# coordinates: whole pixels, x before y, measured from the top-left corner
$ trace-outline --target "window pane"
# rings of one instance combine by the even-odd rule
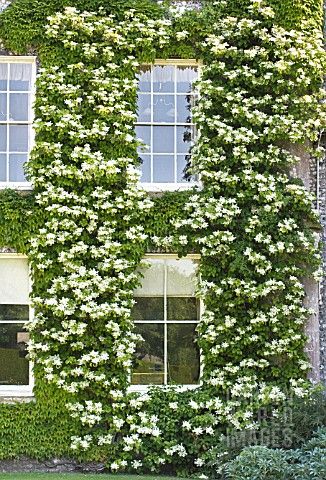
[[[0,304],[11,304],[26,305],[29,301],[29,272],[27,259],[19,258],[6,258],[0,259]]]
[[[7,149],[7,126],[5,125],[0,125],[0,151],[6,151]]]
[[[179,127],[181,126],[177,127],[177,153],[189,153],[190,150],[192,145],[191,146],[192,136],[192,131],[191,127]]]
[[[9,127],[9,148],[11,152],[28,152],[29,142],[29,126],[25,125],[13,125]]]
[[[185,295],[194,296],[195,292],[196,282],[196,276],[197,264],[194,260],[188,259],[172,259],[166,261],[168,269],[167,276],[167,296],[174,295],[172,296]]]
[[[0,323],[0,385],[29,385],[29,363],[26,358],[27,352],[27,344],[29,337],[29,335],[22,324],[12,324]]]
[[[29,121],[29,111],[30,113],[29,104],[29,94],[10,94],[9,105],[9,120],[14,121]]]
[[[29,318],[29,306],[27,305],[9,304],[0,304],[0,319],[1,321],[6,320],[11,320],[11,321],[15,320],[20,321],[22,320],[27,321]]]
[[[150,155],[141,155],[142,164],[141,165],[141,182],[146,183],[152,182],[151,181],[151,159]]]
[[[141,280],[141,286],[134,290],[134,295],[142,297],[145,296],[153,297],[154,296],[164,296],[164,261],[157,259],[146,260],[146,267],[142,268],[139,270],[143,277]]]
[[[6,64],[0,63],[0,91],[7,91],[7,87],[8,69],[8,64]]]
[[[153,182],[155,183],[175,182],[175,171],[174,173],[175,167],[174,156],[170,155],[153,155]]]
[[[153,66],[153,92],[166,92],[173,93],[175,86],[175,66]]]
[[[195,181],[194,177],[193,176],[189,177],[187,173],[188,161],[187,156],[183,155],[177,155],[177,182],[184,183],[191,181]]]
[[[135,356],[135,364],[133,369],[132,384],[145,385],[151,384],[160,385],[164,383],[164,326],[159,324],[137,324],[135,329],[136,333],[141,335],[144,340],[137,345]]]
[[[198,71],[197,67],[183,66],[178,66],[177,69],[177,92],[183,92],[187,93],[191,91],[192,89],[192,83],[197,79],[198,75]]]
[[[153,118],[154,122],[173,123],[175,122],[175,105],[174,96],[166,95],[153,95],[153,113],[154,117]]]
[[[164,320],[164,300],[163,296],[161,297],[135,297],[136,304],[134,306],[132,310],[132,317],[133,321],[141,321],[160,320],[158,321]]]
[[[166,126],[154,126],[153,129],[153,153],[174,153],[174,127]]]
[[[9,181],[16,182],[26,182],[26,178],[24,172],[24,166],[27,161],[27,154],[10,154],[9,157]]]
[[[139,79],[139,87],[138,87],[140,92],[150,92],[151,90],[151,67],[143,67],[140,69],[140,73],[138,77]]]
[[[168,384],[184,384],[189,385],[198,383],[200,370],[199,366],[200,364],[199,350],[195,342],[196,334],[196,324],[167,324],[168,332],[167,340],[168,350]]]
[[[6,154],[0,154],[0,182],[3,182],[7,180],[7,158]]]
[[[148,152],[151,141],[151,127],[149,126],[138,126],[140,125],[136,126],[136,135],[138,140],[141,141],[147,145],[147,149],[145,145],[145,147],[138,147],[139,151],[146,152]]]
[[[150,95],[144,94],[139,94],[138,97],[138,121],[139,123],[144,122],[151,122],[151,99]]]
[[[19,64],[10,64],[10,76],[9,89],[12,91],[26,91],[31,90],[32,68],[32,64],[26,64],[23,63]]]
[[[7,119],[7,94],[5,93],[1,93],[0,96],[0,121],[6,121]]]
[[[199,321],[199,307],[200,303],[198,298],[193,297],[167,297],[167,320],[173,321]]]
[[[177,122],[180,123],[190,123],[191,121],[191,110],[193,103],[193,97],[189,96],[178,95],[177,98]]]

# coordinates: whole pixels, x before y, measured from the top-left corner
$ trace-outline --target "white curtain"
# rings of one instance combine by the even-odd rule
[[[0,258],[0,304],[29,304],[29,272],[27,259],[17,258]]]

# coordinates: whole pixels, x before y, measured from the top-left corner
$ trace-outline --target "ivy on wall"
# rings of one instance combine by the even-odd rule
[[[0,24],[4,45],[15,53],[37,50],[41,59],[36,106],[36,143],[28,167],[35,195],[24,196],[9,191],[0,195],[0,207],[5,213],[0,241],[28,253],[33,268],[35,317],[29,326],[33,335],[32,355],[38,365],[36,373],[66,393],[56,393],[60,401],[47,406],[41,386],[35,405],[1,406],[9,417],[21,408],[22,416],[44,432],[42,422],[36,423],[37,411],[58,420],[58,411],[64,410],[63,442],[48,451],[66,455],[69,434],[73,437],[71,454],[83,458],[105,460],[112,471],[124,469],[147,470],[170,468],[183,474],[206,469],[204,456],[227,426],[253,427],[260,407],[277,405],[291,391],[300,396],[307,393],[306,371],[310,368],[303,351],[305,340],[303,326],[308,312],[301,306],[304,292],[300,277],[317,269],[319,260],[311,227],[319,222],[311,207],[312,199],[299,181],[289,178],[288,170],[296,160],[284,147],[288,144],[315,140],[317,131],[325,122],[320,86],[325,59],[320,33],[308,21],[306,29],[287,31],[283,27],[299,26],[298,18],[305,20],[309,2],[294,9],[293,17],[284,16],[288,3],[240,2],[207,2],[202,11],[175,17],[154,2],[106,2],[102,1],[52,2],[18,0],[0,16]],[[200,252],[201,257],[199,293],[207,306],[198,330],[203,357],[203,387],[186,393],[175,389],[153,389],[148,395],[126,394],[135,339],[130,318],[132,292],[139,279],[135,272],[145,251]],[[133,127],[136,115],[137,70],[141,62],[154,60],[155,56],[201,57],[206,65],[198,86],[202,94],[194,115],[202,133],[193,152],[194,171],[202,176],[202,190],[171,193],[149,199],[138,186],[136,142]],[[34,447],[5,449],[3,456],[22,454],[43,457],[47,453]],[[27,208],[31,222],[17,225]],[[15,215],[9,206],[18,204]],[[66,407],[72,417],[70,427]],[[320,9],[314,18],[318,24]]]

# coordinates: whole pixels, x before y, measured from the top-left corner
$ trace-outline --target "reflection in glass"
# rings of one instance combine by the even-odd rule
[[[188,156],[182,155],[177,155],[177,182],[183,183],[182,182],[194,181],[195,179],[192,175],[189,179],[187,173],[187,168],[189,163],[188,158]]]
[[[7,94],[5,93],[0,93],[0,121],[6,121],[7,119]]]
[[[165,261],[168,267],[167,288],[167,295],[176,296],[180,295],[184,295],[195,296],[196,278],[197,262],[193,260],[185,259],[170,259]]]
[[[132,384],[145,385],[153,384],[158,385],[164,384],[164,326],[159,324],[151,324],[137,324],[135,329],[136,333],[141,335],[144,340],[137,345],[135,356],[135,365],[133,369]]]
[[[158,183],[167,183],[174,182],[175,177],[174,166],[174,155],[153,155],[153,182]]]
[[[175,66],[153,66],[153,92],[165,92],[172,93],[174,92],[175,76]]]
[[[7,167],[7,158],[6,154],[0,154],[0,182],[2,182],[6,181]]]
[[[175,119],[175,107],[174,96],[166,95],[154,95],[153,100],[153,121],[156,122],[170,123],[174,123]]]
[[[141,169],[141,182],[146,183],[152,182],[151,181],[151,159],[150,155],[146,155],[142,154],[140,158],[141,158],[142,163],[141,164],[140,171]]]
[[[196,334],[195,330],[197,326],[194,324],[167,324],[168,331],[167,335],[168,355],[167,359],[168,363],[168,383],[173,384],[187,384],[185,385],[197,384],[199,380],[200,364],[199,350],[195,342]]]
[[[31,90],[32,68],[32,64],[27,64],[20,63],[16,64],[10,64],[10,74],[9,91],[26,91]]]
[[[151,99],[150,95],[144,94],[139,94],[138,97],[138,122],[150,122],[151,120]]]
[[[10,154],[9,157],[9,181],[16,182],[24,182],[26,181],[26,177],[24,171],[24,166],[27,161],[27,154]]]
[[[191,114],[192,102],[191,104],[192,97],[188,96],[179,96],[181,95],[177,96],[177,122],[180,123],[190,123],[191,121]]]
[[[8,65],[3,63],[0,63],[0,91],[7,91],[7,87],[8,71]]]
[[[4,323],[0,323],[0,385],[29,385],[29,363],[26,357],[27,353],[27,343],[29,339],[29,335],[23,325],[24,324]]]
[[[14,121],[29,121],[29,94],[14,94],[10,94],[9,105],[9,120]]]
[[[160,297],[135,297],[136,304],[134,306],[132,310],[131,317],[134,321],[164,321],[164,296]]]
[[[144,66],[142,68],[141,66],[139,77],[138,75],[139,81],[139,87],[138,87],[140,92],[150,92],[151,90],[151,68],[149,65],[148,67]]]
[[[164,296],[164,263],[159,259],[151,259],[146,261],[145,266],[138,271],[143,277],[141,280],[141,286],[134,290],[134,295],[142,297],[145,296],[153,297],[154,296]]]
[[[150,143],[151,143],[151,127],[149,126],[142,126],[138,125],[137,127],[136,125],[136,133],[137,139],[142,141],[147,146],[143,146],[139,147],[139,150],[144,152],[148,152]]]
[[[167,297],[167,320],[172,321],[199,321],[199,299],[192,297]]]
[[[192,83],[196,80],[198,75],[198,71],[197,67],[193,66],[178,66],[177,69],[177,92],[184,93],[182,92],[187,93],[192,91]]]
[[[180,153],[189,153],[192,145],[191,146],[192,136],[192,130],[190,126],[178,126],[177,129],[177,152]]]
[[[153,152],[158,153],[174,153],[174,127],[166,126],[153,126]]]
[[[9,148],[11,152],[28,152],[28,144],[29,126],[25,125],[11,125],[9,128]]]
[[[28,321],[29,317],[29,306],[27,305],[9,304],[0,304],[0,320],[8,320],[13,321],[17,320],[22,321]]]
[[[5,125],[0,125],[0,151],[6,151],[7,147],[7,126]]]

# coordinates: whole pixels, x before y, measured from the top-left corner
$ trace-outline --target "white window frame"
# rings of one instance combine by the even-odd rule
[[[144,190],[150,192],[173,191],[182,190],[188,190],[196,186],[200,186],[201,185],[200,181],[191,181],[187,182],[171,182],[167,183],[145,182],[139,182]],[[201,68],[203,64],[200,60],[192,59],[157,59],[151,64],[144,64],[144,66],[152,67],[153,66],[182,66],[197,67],[198,75],[198,79],[200,79],[201,72]],[[161,125],[172,126],[182,126],[185,124],[176,122],[172,123],[144,122],[138,122],[137,118],[136,126],[140,125],[145,126],[157,126]],[[150,95],[153,100],[153,83],[151,80],[151,90]],[[174,93],[175,101],[175,105],[177,105],[176,99],[177,95],[176,90]],[[189,123],[188,125],[196,128],[195,124]],[[176,144],[177,140],[175,134],[175,152],[176,150]],[[153,138],[151,138],[151,152],[152,150]],[[199,92],[197,92],[197,96],[199,96]]]
[[[135,392],[146,393],[150,387],[165,388],[171,388],[180,391],[193,390],[199,388],[202,384],[203,359],[201,350],[199,350],[199,359],[200,363],[199,370],[199,379],[198,384],[182,384],[178,385],[168,384],[159,385],[155,384],[149,385],[129,385],[128,390],[130,392]],[[173,321],[161,320],[153,323],[164,325],[164,376],[165,382],[167,375],[167,333],[166,329],[168,324],[177,323]],[[161,260],[169,260],[180,259],[177,254],[149,254],[145,254],[144,260],[158,259]],[[198,321],[184,321],[185,324],[199,324],[204,310],[204,304],[201,298],[199,301],[199,317]],[[199,261],[201,257],[199,254],[190,254],[181,258],[182,259],[186,259]],[[143,321],[135,321],[134,324],[145,324],[151,322]],[[164,302],[164,309],[166,309],[166,302]],[[166,318],[166,314],[165,312],[164,318]],[[166,281],[166,275],[165,277],[165,283]],[[166,284],[165,289],[166,291]]]
[[[4,385],[0,385],[0,397],[32,397],[33,395],[34,382],[33,367],[33,363],[29,361],[29,385],[12,385],[8,386]],[[26,255],[11,253],[0,253],[0,261],[3,259],[29,259]],[[34,311],[29,302],[29,321],[34,317]],[[27,322],[9,321],[4,322],[5,323],[12,323],[14,324],[21,323],[23,324]],[[29,274],[29,292],[31,292],[31,274]]]
[[[30,115],[28,121],[9,121],[8,119],[0,122],[1,125],[20,125],[28,125],[30,129],[30,134],[29,155],[34,145],[35,139],[35,133],[32,127],[34,119],[34,112],[33,105],[35,100],[36,88],[36,56],[20,56],[4,55],[0,55],[0,63],[4,64],[15,63],[28,63],[32,64],[32,74],[31,85],[32,83],[30,98]],[[0,189],[9,188],[20,190],[32,190],[32,185],[29,181],[21,182],[17,182],[7,181],[5,182],[0,182]],[[7,137],[7,153],[9,150],[9,142]],[[7,108],[9,108],[9,98],[8,103]],[[7,92],[9,92],[9,88],[8,86]],[[8,77],[8,84],[9,82],[9,75]],[[19,92],[13,92],[16,93],[21,93]]]

